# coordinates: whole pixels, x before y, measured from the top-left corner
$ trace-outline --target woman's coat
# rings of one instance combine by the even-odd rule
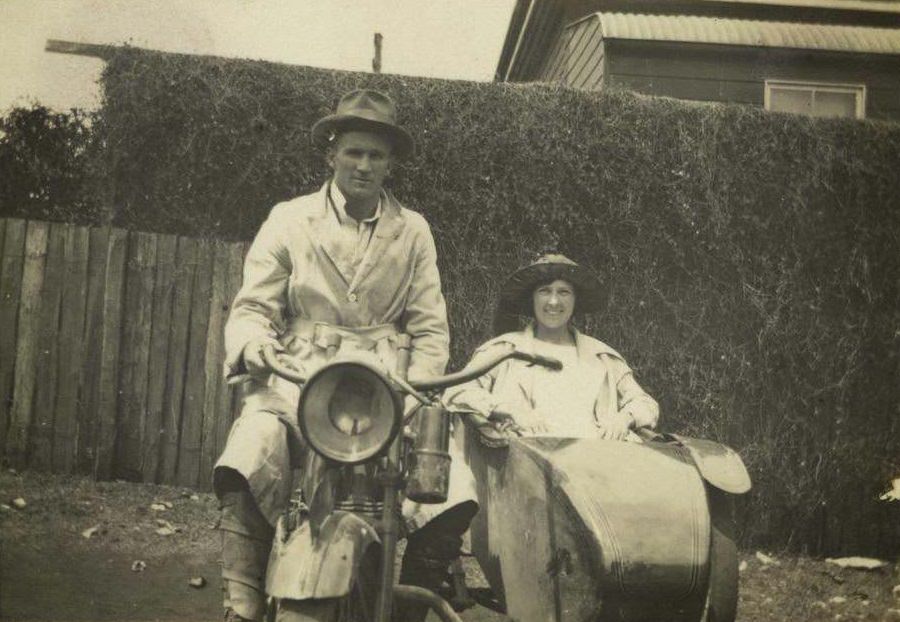
[[[578,364],[589,372],[595,383],[595,396],[593,400],[593,415],[596,420],[620,411],[628,412],[634,419],[636,428],[656,426],[659,410],[657,402],[642,389],[634,378],[632,371],[621,355],[603,342],[576,331],[575,336]],[[535,374],[550,374],[554,372],[518,359],[509,359],[481,377],[469,383],[446,390],[443,402],[452,410],[460,412],[472,412],[488,417],[499,404],[505,412],[521,414],[523,419],[538,419],[552,417],[555,413],[532,413],[532,406],[535,402]],[[532,352],[535,348],[535,339],[532,326],[523,331],[507,333],[485,343],[476,352],[470,365],[476,365],[482,360],[493,357],[499,348],[506,348],[510,344],[523,351]],[[557,435],[566,435],[564,421],[540,421],[546,429],[555,431]]]

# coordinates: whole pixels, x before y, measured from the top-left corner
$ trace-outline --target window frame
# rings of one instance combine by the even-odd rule
[[[812,91],[814,98],[817,91],[855,95],[855,117],[835,117],[839,118],[845,118],[866,119],[867,88],[865,84],[798,80],[776,79],[765,79],[764,106],[765,110],[771,110],[771,91],[772,87],[805,91]]]

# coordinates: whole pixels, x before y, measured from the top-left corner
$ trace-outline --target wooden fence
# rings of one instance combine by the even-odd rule
[[[210,486],[212,466],[222,448],[239,403],[235,389],[222,380],[223,327],[231,301],[239,287],[246,244],[206,241],[177,236],[13,219],[0,219],[0,456],[14,467],[206,488]]]

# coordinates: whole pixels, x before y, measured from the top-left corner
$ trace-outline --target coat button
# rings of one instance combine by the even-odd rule
[[[347,297],[350,302],[356,302],[358,297],[356,293],[349,293]]]

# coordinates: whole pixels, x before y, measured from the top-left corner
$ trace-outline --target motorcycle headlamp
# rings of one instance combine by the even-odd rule
[[[395,438],[401,427],[403,408],[402,399],[383,374],[373,366],[363,362],[346,361],[325,365],[308,379],[301,392],[298,407],[299,427],[314,451],[331,460],[352,464],[365,461],[383,452]]]

